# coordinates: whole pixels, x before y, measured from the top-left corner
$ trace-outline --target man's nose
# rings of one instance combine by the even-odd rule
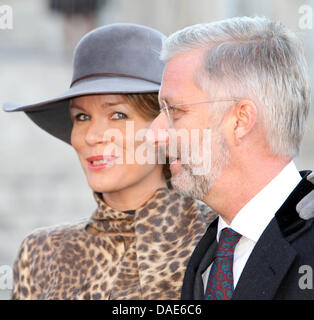
[[[148,131],[145,137],[146,139],[147,143],[157,145],[168,144],[169,142],[169,136],[168,132],[169,128],[169,121],[167,115],[163,112],[161,112],[153,121],[150,126]]]

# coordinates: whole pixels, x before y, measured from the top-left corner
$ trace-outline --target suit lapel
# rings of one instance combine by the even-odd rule
[[[182,290],[181,299],[186,300],[203,299],[204,295],[204,290],[202,280],[202,273],[206,269],[210,262],[213,258],[215,251],[216,245],[216,237],[217,231],[218,217],[210,224],[206,232],[196,247],[189,261],[185,274]],[[206,258],[208,258],[207,267],[205,264]]]
[[[208,249],[200,263],[199,267],[197,270],[195,278],[194,289],[194,295],[193,299],[197,300],[201,300],[204,299],[204,288],[203,279],[202,275],[213,261],[215,256],[217,245],[216,236],[217,232],[216,230],[215,237],[213,240],[209,245]]]
[[[232,297],[233,300],[243,299],[256,300],[268,300],[273,298],[282,280],[296,257],[296,252],[282,236],[275,217],[268,226],[256,245],[249,258],[241,275]]]
[[[256,244],[243,270],[233,295],[232,299],[273,299],[283,279],[296,257],[297,253],[291,245],[294,239],[306,231],[313,224],[313,219],[306,221],[301,219],[296,211],[296,205],[301,199],[313,189],[313,185],[304,178],[311,172],[301,172],[303,178],[299,184],[278,211]]]

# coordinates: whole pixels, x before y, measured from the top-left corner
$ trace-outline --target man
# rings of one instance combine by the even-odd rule
[[[162,111],[151,125],[159,144],[170,144],[174,139],[179,146],[178,152],[168,151],[173,186],[182,193],[201,199],[220,215],[212,224],[194,251],[186,271],[182,292],[182,299],[314,299],[313,279],[306,276],[305,271],[314,269],[314,236],[313,215],[314,178],[310,171],[298,172],[292,160],[298,153],[310,104],[310,88],[306,72],[307,68],[301,45],[295,35],[280,24],[258,17],[254,18],[242,17],[207,24],[191,26],[175,33],[166,40],[161,56],[166,63],[160,95]],[[199,143],[209,141],[204,131],[211,130],[211,150],[210,171],[198,175],[200,166],[194,153],[190,150],[193,146],[191,133],[196,128],[200,129]],[[189,161],[182,161],[182,151],[186,145],[190,146]],[[188,142],[174,133],[185,129],[190,133]],[[206,167],[206,150],[203,150],[201,163]],[[168,130],[168,135],[157,134],[160,129]]]

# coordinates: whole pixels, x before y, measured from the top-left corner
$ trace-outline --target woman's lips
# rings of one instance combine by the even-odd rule
[[[97,156],[93,156],[86,159],[88,162],[88,168],[95,170],[100,170],[104,168],[112,167],[114,165],[115,161],[118,157],[114,156],[106,156],[101,155]]]

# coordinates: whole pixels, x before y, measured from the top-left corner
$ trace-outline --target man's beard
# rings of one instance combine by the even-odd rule
[[[173,176],[172,175],[171,182],[172,186],[180,193],[187,196],[202,200],[209,192],[215,182],[221,175],[224,169],[228,166],[230,158],[230,153],[227,146],[226,142],[222,134],[216,131],[216,132],[212,137],[212,144],[216,147],[211,156],[211,165],[210,170],[206,174],[196,175],[195,171],[199,169],[199,167],[192,164],[181,164],[181,168],[179,172]]]

